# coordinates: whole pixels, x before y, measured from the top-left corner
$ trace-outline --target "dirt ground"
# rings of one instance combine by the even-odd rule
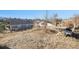
[[[79,48],[79,40],[75,38],[71,37],[65,37],[63,33],[62,32],[57,35],[58,34],[54,31],[46,30],[38,30],[32,29],[30,30],[23,31],[8,33],[4,33],[2,34],[1,32],[0,37],[0,45],[2,46],[6,46],[12,49],[67,49],[65,48],[69,49],[74,48],[72,49]]]

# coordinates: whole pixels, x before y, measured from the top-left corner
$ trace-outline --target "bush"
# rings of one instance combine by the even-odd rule
[[[5,29],[5,24],[1,22],[0,23],[0,32],[3,32]]]

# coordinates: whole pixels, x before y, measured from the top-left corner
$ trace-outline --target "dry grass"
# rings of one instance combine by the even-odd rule
[[[38,29],[40,30],[32,29],[30,30],[18,32],[16,32],[5,34],[3,35],[6,35],[1,37],[3,38],[0,38],[0,45],[4,45],[5,47],[5,45],[9,47],[10,48],[14,48],[12,49],[16,48],[15,49],[20,48],[27,49],[25,48],[30,49],[46,49],[51,48],[49,49],[56,48],[79,48],[79,41],[77,39],[70,37],[66,37],[62,34],[64,33],[59,33],[57,36],[55,31],[47,30],[42,30]]]

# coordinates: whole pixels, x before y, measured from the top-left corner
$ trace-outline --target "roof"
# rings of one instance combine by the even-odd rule
[[[14,25],[23,24],[32,24],[34,22],[31,20],[23,20],[17,19],[19,20],[6,20],[10,25]]]

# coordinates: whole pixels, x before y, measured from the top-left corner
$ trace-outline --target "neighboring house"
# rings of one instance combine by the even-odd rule
[[[56,26],[51,23],[51,22],[43,20],[40,21],[40,20],[36,21],[34,23],[34,28],[41,29],[49,29],[51,30],[55,29]]]
[[[11,31],[15,31],[24,30],[32,28],[33,24],[32,21],[28,20],[21,20],[17,19],[19,20],[7,20],[8,24],[7,26],[6,24],[6,29],[10,30]]]
[[[36,28],[40,29],[44,29],[46,27],[47,23],[45,21],[41,20],[38,20],[34,21],[33,27]]]
[[[56,26],[49,22],[47,22],[47,26],[46,27],[47,29],[51,29],[52,30],[56,28]]]

